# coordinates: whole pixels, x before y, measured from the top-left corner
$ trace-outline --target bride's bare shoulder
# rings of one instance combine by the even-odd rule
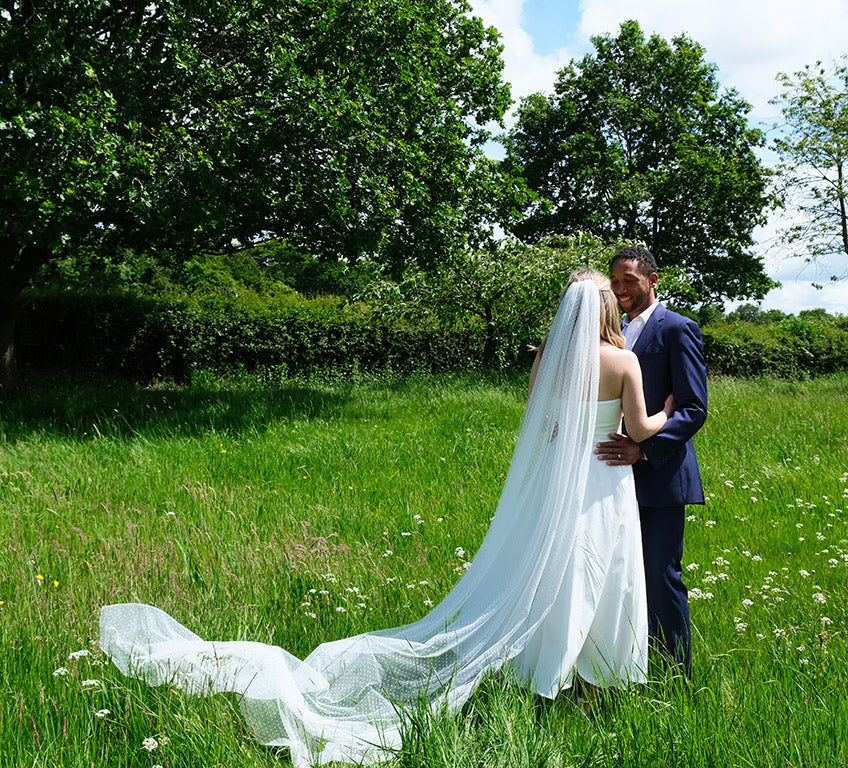
[[[600,354],[601,360],[606,362],[611,365],[622,366],[626,366],[631,364],[637,360],[636,356],[632,351],[616,347],[612,345],[602,345],[600,348]]]

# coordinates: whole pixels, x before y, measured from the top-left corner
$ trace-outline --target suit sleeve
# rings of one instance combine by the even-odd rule
[[[643,453],[652,467],[659,468],[686,445],[705,422],[707,414],[707,387],[702,335],[696,323],[687,319],[685,322],[670,328],[666,340],[672,393],[675,401],[674,411],[660,432],[640,444]]]

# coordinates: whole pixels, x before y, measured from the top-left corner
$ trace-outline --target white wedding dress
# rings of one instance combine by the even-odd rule
[[[321,644],[303,661],[279,647],[244,641],[204,641],[156,607],[139,604],[108,605],[101,608],[100,645],[124,673],[140,677],[154,685],[175,684],[192,693],[237,692],[246,717],[260,743],[289,747],[295,768],[335,761],[365,763],[386,759],[400,743],[403,710],[425,702],[458,710],[484,676],[510,662],[530,689],[550,698],[571,684],[575,672],[592,684],[618,686],[643,679],[647,658],[647,613],[637,506],[630,468],[610,467],[592,457],[593,444],[618,428],[620,401],[597,402],[599,330],[599,296],[594,282],[577,282],[566,292],[550,332],[496,513],[471,566],[441,603],[416,623]]]

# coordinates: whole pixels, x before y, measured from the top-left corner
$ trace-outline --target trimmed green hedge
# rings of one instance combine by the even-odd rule
[[[848,369],[848,329],[836,318],[832,322],[789,317],[775,323],[763,325],[740,321],[712,324],[703,328],[705,351],[708,373],[742,377],[770,376],[782,378],[806,378]]]
[[[244,371],[274,370],[282,376],[389,371],[397,372],[463,370],[480,367],[484,334],[479,326],[446,331],[435,327],[405,325],[397,321],[391,326],[363,304],[347,304],[333,297],[305,299],[295,294],[265,298],[257,296],[148,298],[61,293],[28,300],[17,327],[17,349],[20,365],[38,369],[113,376],[139,381],[163,379],[186,383],[196,371],[223,374]],[[769,376],[784,378],[805,378],[848,369],[848,323],[844,319],[810,314],[764,324],[733,320],[713,323],[703,328],[708,373],[740,377]],[[531,359],[518,349],[513,362],[522,366]]]
[[[282,376],[314,374],[318,372],[391,371],[401,372],[458,370],[474,367],[481,356],[482,338],[470,331],[445,332],[423,327],[387,327],[363,305],[346,305],[336,299],[269,298],[146,298],[60,294],[30,299],[18,323],[16,348],[20,364],[42,370],[56,369],[76,373],[114,376],[140,381],[167,379],[185,383],[196,370],[222,374],[275,368]]]

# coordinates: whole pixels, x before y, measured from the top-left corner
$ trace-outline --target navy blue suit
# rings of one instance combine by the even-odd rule
[[[635,462],[633,468],[642,529],[649,617],[649,631],[652,638],[686,669],[690,669],[690,630],[687,591],[682,579],[683,534],[686,504],[702,504],[704,497],[692,437],[704,423],[707,413],[707,388],[702,336],[695,322],[669,310],[660,304],[652,313],[632,349],[640,361],[647,412],[651,414],[661,410],[668,395],[674,394],[675,411],[658,434],[639,444],[646,459]]]

